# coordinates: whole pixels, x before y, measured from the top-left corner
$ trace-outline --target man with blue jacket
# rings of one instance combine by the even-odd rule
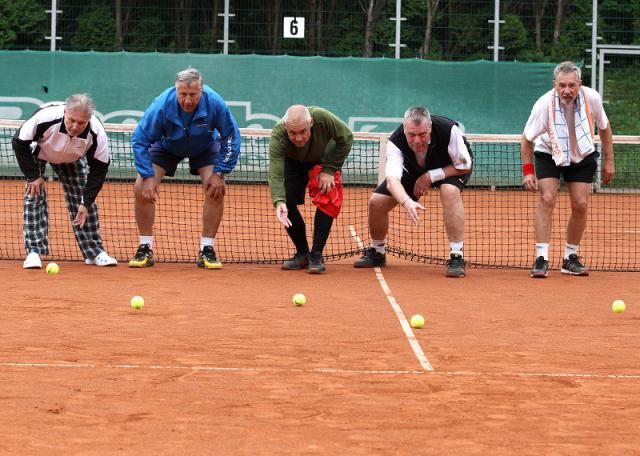
[[[225,189],[224,175],[230,173],[236,165],[240,151],[240,133],[236,122],[223,99],[214,91],[203,83],[201,75],[194,67],[178,72],[174,86],[161,93],[147,109],[132,135],[132,145],[138,176],[134,185],[135,213],[140,237],[139,246],[134,256],[129,262],[129,266],[136,268],[153,266],[153,229],[159,186],[164,176],[174,176],[177,166],[183,159],[188,158],[190,170],[193,175],[200,175],[205,193],[202,234],[197,265],[207,269],[219,269],[223,266],[215,254],[214,241],[222,218]]]

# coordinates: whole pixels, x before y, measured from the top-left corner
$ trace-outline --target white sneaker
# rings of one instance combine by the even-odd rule
[[[85,264],[90,265],[96,265],[101,267],[110,266],[115,266],[118,264],[116,259],[109,256],[106,252],[102,252],[92,259],[85,259]]]
[[[41,269],[42,267],[42,263],[39,254],[35,252],[30,252],[27,256],[23,263],[23,268],[26,269]]]

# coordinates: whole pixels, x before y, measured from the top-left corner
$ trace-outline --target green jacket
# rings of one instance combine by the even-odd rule
[[[353,134],[346,124],[329,111],[318,107],[308,107],[313,120],[310,139],[303,148],[297,148],[290,141],[283,121],[279,122],[272,130],[269,146],[269,174],[268,181],[274,206],[286,201],[284,181],[284,166],[285,158],[293,159],[297,161],[323,165],[323,172],[333,175],[336,170],[340,170],[351,149],[353,138]]]

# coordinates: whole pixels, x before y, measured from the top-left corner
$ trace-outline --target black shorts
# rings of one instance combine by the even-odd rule
[[[317,164],[306,162],[300,162],[286,157],[284,165],[284,180],[286,200],[287,207],[290,207],[304,204],[305,200],[307,186],[309,181],[309,171]]]
[[[438,188],[444,183],[452,185],[458,188],[462,191],[468,182],[472,173],[472,169],[467,174],[445,178],[445,179],[431,184],[431,188]],[[416,180],[421,176],[411,176],[404,174],[401,181],[403,187],[405,191],[414,201],[418,201],[419,198],[414,195],[414,188]],[[387,183],[386,179],[374,190],[374,193],[383,194],[383,195],[392,196],[387,187]]]
[[[152,163],[164,169],[167,177],[173,177],[179,163],[187,157],[181,157],[173,154],[162,146],[159,141],[150,145],[149,150],[152,159]],[[213,166],[221,146],[219,138],[213,141],[210,147],[196,155],[188,157],[189,161],[190,173],[193,175],[199,175],[198,169],[208,166]]]
[[[560,179],[561,174],[565,182],[575,182],[592,183],[597,169],[597,162],[598,152],[594,152],[587,156],[580,163],[572,163],[568,166],[562,167],[558,167],[550,154],[543,152],[537,151],[534,154],[536,179],[551,178]]]

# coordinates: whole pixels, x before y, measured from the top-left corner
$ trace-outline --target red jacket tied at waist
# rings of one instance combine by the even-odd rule
[[[341,210],[343,199],[343,188],[341,182],[341,173],[338,169],[334,174],[334,179],[335,187],[325,194],[319,192],[317,177],[322,170],[322,165],[315,165],[309,172],[309,182],[308,187],[309,195],[313,200],[314,205],[320,210],[334,218],[337,218]]]

